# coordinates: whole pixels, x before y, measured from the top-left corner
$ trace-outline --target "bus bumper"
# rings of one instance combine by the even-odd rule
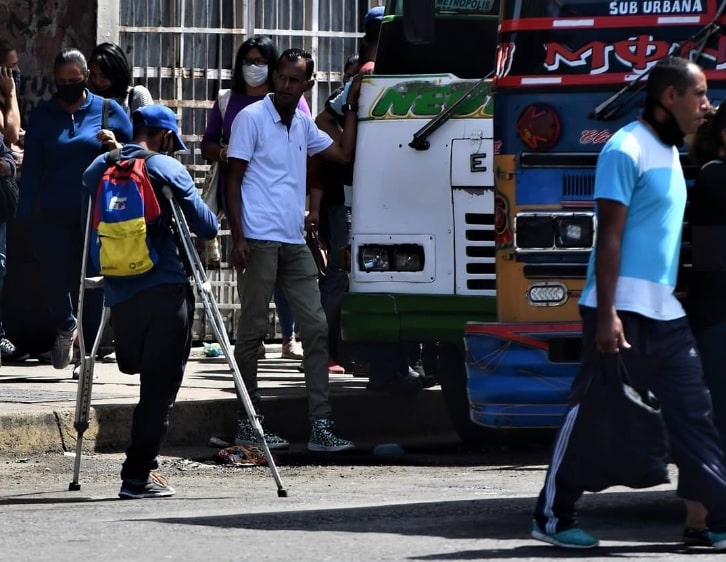
[[[344,340],[354,342],[392,342],[461,341],[466,323],[470,321],[489,322],[496,318],[496,302],[494,297],[381,293],[346,293],[341,308],[341,332]]]
[[[581,338],[581,324],[577,322],[561,322],[542,324],[508,323],[482,323],[470,322],[465,327],[466,372],[471,421],[481,426],[501,428],[553,428],[560,427],[567,405],[570,386],[579,366],[579,354]]]

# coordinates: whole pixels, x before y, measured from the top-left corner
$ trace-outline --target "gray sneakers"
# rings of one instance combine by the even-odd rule
[[[340,452],[354,448],[354,444],[350,441],[340,438],[334,434],[334,422],[329,419],[317,419],[312,422],[310,438],[307,447],[310,452]],[[235,439],[235,445],[260,445],[258,435],[249,419],[245,418],[237,421],[237,433]],[[285,439],[266,429],[263,424],[264,437],[270,451],[289,448],[289,442]],[[260,416],[261,423],[264,417]]]
[[[315,419],[312,424],[311,433],[307,448],[309,451],[318,452],[341,452],[354,448],[354,443],[336,436],[334,432],[334,423],[331,419]]]
[[[235,437],[235,445],[260,445],[259,437],[248,417],[237,421],[237,433]],[[270,450],[274,450],[285,449],[289,447],[289,442],[285,439],[267,430],[263,425],[264,438]],[[263,416],[259,416],[260,422],[264,420]]]
[[[146,480],[126,479],[122,481],[122,485],[118,495],[123,499],[137,499],[150,498],[169,497],[175,494],[175,490],[169,485],[167,479],[162,475],[157,472],[152,471]]]
[[[51,360],[52,364],[55,369],[63,369],[69,365],[73,357],[73,346],[77,333],[77,328],[70,331],[57,330],[57,334],[51,350]]]

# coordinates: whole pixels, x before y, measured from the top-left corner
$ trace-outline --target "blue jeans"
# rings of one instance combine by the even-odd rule
[[[327,215],[329,235],[328,246],[328,269],[339,269],[344,265],[340,263],[340,259],[341,251],[348,245],[350,233],[350,208],[343,205],[327,205]]]
[[[288,339],[292,338],[294,334],[295,328],[294,318],[288,302],[280,288],[276,287],[274,291],[274,300],[278,317],[280,324],[280,330],[283,338]]]
[[[4,280],[7,270],[6,260],[7,256],[6,246],[7,238],[7,223],[1,220],[0,225],[0,300],[2,297],[4,284]],[[5,329],[2,320],[2,308],[0,305],[0,339],[5,338]]]
[[[56,330],[70,331],[76,328],[77,324],[74,308],[80,284],[81,263],[83,250],[83,232],[80,208],[76,210],[60,210],[54,213],[47,211],[42,216],[31,219],[30,227],[33,250],[44,277],[44,284],[50,316]],[[84,316],[82,320],[83,335],[86,343],[90,347],[99,329],[103,304],[103,289],[94,289],[85,291],[84,304]]]

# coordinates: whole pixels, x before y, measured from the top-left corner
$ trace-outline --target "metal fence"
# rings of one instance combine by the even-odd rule
[[[357,50],[362,31],[362,19],[371,6],[382,4],[382,0],[116,0],[99,6],[98,40],[114,40],[126,51],[133,68],[134,82],[148,86],[155,101],[171,107],[177,113],[183,138],[190,151],[179,156],[200,187],[208,166],[201,156],[199,145],[206,125],[207,116],[219,89],[230,87],[234,58],[239,45],[251,35],[264,34],[272,37],[281,52],[288,47],[302,47],[311,53],[316,63],[315,86],[306,97],[314,115],[321,109],[330,92],[339,85],[345,59]],[[233,336],[238,316],[235,272],[222,260],[221,269],[209,273],[229,333]],[[202,311],[198,306],[194,330],[195,340],[212,338]],[[270,337],[279,337],[278,324],[271,304]]]
[[[134,81],[147,86],[156,100],[174,109],[179,118],[182,135],[191,151],[181,158],[199,183],[208,167],[200,156],[199,143],[206,124],[207,110],[211,107],[219,88],[229,88],[236,50],[245,39],[255,34],[265,34],[273,38],[280,51],[290,47],[301,47],[311,52],[316,63],[316,85],[308,95],[307,100],[314,114],[321,109],[331,90],[339,84],[344,60],[357,49],[362,27],[362,19],[369,8],[382,2],[375,0],[252,0],[242,1],[220,0],[118,0],[118,35],[112,30],[104,34],[120,44],[127,52],[133,67]]]

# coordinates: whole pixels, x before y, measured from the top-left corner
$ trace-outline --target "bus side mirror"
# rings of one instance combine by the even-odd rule
[[[411,44],[428,44],[433,42],[434,38],[434,16],[435,0],[403,0],[404,31],[407,42]]]

